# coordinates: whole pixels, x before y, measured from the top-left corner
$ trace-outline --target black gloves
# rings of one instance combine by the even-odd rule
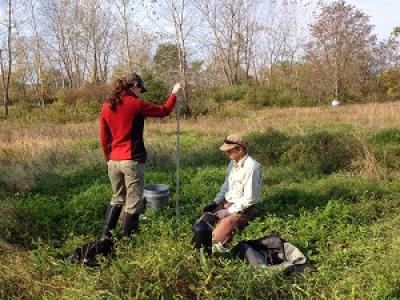
[[[218,205],[214,202],[209,203],[211,204],[206,205],[203,209],[204,213],[208,212],[212,212],[217,206]]]

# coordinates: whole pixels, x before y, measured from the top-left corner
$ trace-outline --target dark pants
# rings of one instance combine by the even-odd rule
[[[249,221],[253,220],[257,216],[258,210],[254,207],[250,207],[242,212],[233,214],[224,218],[220,219],[214,215],[218,210],[229,208],[232,204],[225,201],[217,206],[212,212],[203,214],[198,221],[205,221],[211,224],[216,226],[212,233],[213,240],[224,244],[231,242],[232,238],[236,231],[242,230],[247,226]]]

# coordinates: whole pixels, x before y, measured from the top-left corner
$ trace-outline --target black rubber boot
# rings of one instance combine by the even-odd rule
[[[120,206],[115,206],[109,205],[107,211],[105,221],[105,225],[104,225],[102,234],[100,240],[104,240],[112,238],[111,237],[111,230],[115,229],[116,226],[121,212],[122,207]]]
[[[124,218],[123,232],[123,236],[124,238],[128,238],[131,237],[132,233],[137,232],[139,227],[139,213],[129,214],[130,213],[125,213]]]

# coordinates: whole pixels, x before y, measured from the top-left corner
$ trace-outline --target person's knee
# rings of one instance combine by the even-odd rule
[[[238,221],[236,217],[234,216],[229,216],[220,220],[219,223],[220,226],[228,227],[232,227],[233,228],[237,227]]]
[[[136,198],[138,199],[130,200],[128,199],[125,205],[124,211],[127,213],[131,214],[142,211],[144,207],[144,201],[141,201],[140,198]]]
[[[109,203],[113,206],[123,206],[125,203],[125,198],[121,196],[113,196],[111,200],[111,203]]]

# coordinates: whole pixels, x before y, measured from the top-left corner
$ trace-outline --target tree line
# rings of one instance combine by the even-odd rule
[[[341,101],[380,101],[400,98],[400,27],[395,28],[385,40],[377,40],[369,16],[344,0],[328,3],[321,1],[315,6],[304,0],[67,0],[2,0],[1,5],[1,35],[0,64],[5,116],[8,116],[8,107],[13,104],[36,105],[44,108],[47,103],[61,100],[77,99],[76,95],[87,96],[92,90],[107,91],[109,82],[118,77],[128,75],[134,71],[141,73],[152,87],[152,94],[148,97],[162,98],[166,88],[179,79],[184,86],[183,113],[190,114],[191,99],[209,97],[222,100],[233,100],[237,97],[248,98],[249,102],[258,105],[314,105],[337,99]]]

